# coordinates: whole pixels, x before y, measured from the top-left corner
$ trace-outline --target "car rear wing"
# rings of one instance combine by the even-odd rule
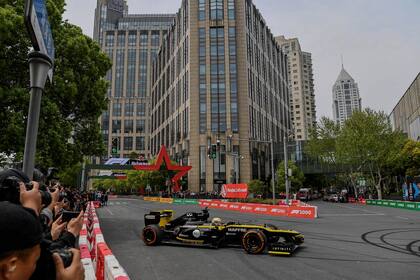
[[[173,210],[163,210],[158,212],[156,211],[152,211],[148,214],[145,214],[144,216],[145,226],[153,224],[160,225],[158,226],[163,227],[172,219],[173,215]]]

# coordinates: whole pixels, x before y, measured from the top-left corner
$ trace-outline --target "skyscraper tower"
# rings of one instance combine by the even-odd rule
[[[296,38],[287,39],[283,36],[279,36],[275,39],[280,45],[287,56],[288,70],[289,74],[290,96],[290,106],[291,118],[293,123],[294,133],[294,138],[297,140],[307,140],[309,137],[309,131],[316,123],[316,115],[315,98],[313,77],[313,73],[311,53],[302,51],[300,45],[299,40]]]
[[[94,34],[94,39],[100,44],[101,48],[110,58],[113,66],[108,72],[106,78],[109,82],[108,94],[109,104],[108,108],[102,115],[100,119],[102,135],[107,151],[106,157],[131,157],[135,154],[146,159],[150,157],[149,137],[150,133],[150,110],[151,66],[164,37],[174,20],[174,14],[128,14],[128,8],[125,0],[97,0],[97,6],[95,11]]]
[[[332,90],[333,94],[333,105],[332,103],[334,121],[337,123],[342,124],[351,116],[354,111],[361,110],[361,99],[359,93],[358,85],[355,81],[350,75],[344,68],[342,63],[342,67],[337,79],[333,86]]]

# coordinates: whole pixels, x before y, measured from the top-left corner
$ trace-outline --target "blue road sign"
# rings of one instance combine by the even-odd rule
[[[51,29],[50,24],[48,18],[48,14],[45,3],[45,0],[26,0],[25,5],[25,22],[27,26],[29,34],[31,38],[32,44],[35,50],[41,52],[45,54],[50,58],[53,63],[55,55],[55,50],[53,38]],[[49,73],[50,80],[52,80],[52,69]]]

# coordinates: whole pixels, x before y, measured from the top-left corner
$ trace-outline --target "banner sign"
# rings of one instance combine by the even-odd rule
[[[199,204],[197,199],[187,199],[175,198],[174,200],[173,198],[173,203],[176,204],[191,205],[195,205]]]
[[[275,205],[261,204],[247,203],[227,202],[216,200],[199,200],[199,206],[204,207],[213,208],[248,213],[269,215],[278,216],[284,216],[298,218],[310,218],[312,219],[317,217],[317,206],[295,206]]]
[[[171,198],[160,198],[159,201],[161,203],[173,203],[173,199]]]
[[[247,198],[248,194],[248,185],[246,184],[224,184],[222,187],[221,193],[220,193],[223,198],[236,198],[243,199]]]
[[[399,208],[411,210],[420,210],[420,203],[418,202],[397,201],[387,200],[368,200],[370,199],[366,200],[366,204],[371,205],[375,205],[389,207]]]

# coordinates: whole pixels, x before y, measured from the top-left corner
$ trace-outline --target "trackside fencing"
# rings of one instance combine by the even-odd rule
[[[105,242],[103,235],[100,228],[99,221],[97,217],[94,204],[90,202],[87,207],[85,213],[83,226],[79,238],[79,246],[81,254],[81,258],[85,271],[85,280],[125,280],[129,279],[128,275],[119,263]]]
[[[399,201],[393,200],[383,200],[367,199],[366,202],[367,205],[372,205],[390,207],[397,208],[420,211],[420,202]]]
[[[275,205],[252,203],[248,203],[230,202],[226,200],[208,199],[187,199],[151,197],[142,198],[146,201],[165,203],[182,204],[191,205],[195,204],[204,207],[248,213],[261,214],[275,216],[283,216],[297,218],[308,218],[312,219],[318,217],[318,211],[317,206],[312,206],[297,200],[291,200],[291,205],[287,206],[284,201],[280,201],[280,205]]]

